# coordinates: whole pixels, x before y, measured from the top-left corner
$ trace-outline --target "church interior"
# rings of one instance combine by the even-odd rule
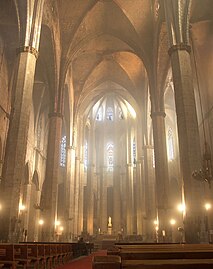
[[[205,243],[213,241],[213,190],[212,186],[213,114],[213,11],[213,1],[208,0],[14,0],[0,0],[0,242],[76,242],[81,235],[87,241],[116,240],[120,241]]]

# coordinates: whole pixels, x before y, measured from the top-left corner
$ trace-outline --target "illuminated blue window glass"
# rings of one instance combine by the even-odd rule
[[[65,167],[66,165],[66,136],[63,136],[61,142],[61,148],[60,161],[60,165],[61,167]]]

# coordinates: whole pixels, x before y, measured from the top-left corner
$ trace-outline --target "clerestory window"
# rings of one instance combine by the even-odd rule
[[[113,159],[114,147],[112,143],[108,143],[107,148],[107,170],[112,172],[113,170]]]
[[[61,142],[61,148],[60,161],[60,165],[61,167],[65,167],[66,165],[66,136],[63,136]]]
[[[107,120],[113,121],[113,111],[112,107],[108,107],[106,112],[106,116]]]

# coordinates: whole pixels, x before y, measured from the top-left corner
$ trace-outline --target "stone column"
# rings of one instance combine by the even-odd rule
[[[128,164],[127,165],[127,172],[126,187],[127,193],[126,191],[127,199],[127,210],[126,208],[127,216],[127,234],[133,234],[133,214],[134,210],[133,197],[133,167],[131,163],[130,163]]]
[[[94,171],[94,165],[90,165],[92,164],[88,165],[87,180],[87,198],[86,196],[87,202],[87,232],[91,235],[93,234],[93,230],[94,216],[94,200],[93,189]]]
[[[100,191],[100,184],[101,186],[100,177],[100,165],[97,167],[99,168],[97,173],[96,171],[97,184],[96,188],[96,192],[97,196],[96,197],[97,201],[96,210],[96,231],[95,229],[94,233],[99,234],[100,232],[100,198],[101,200]]]
[[[184,194],[186,206],[185,227],[185,238],[187,243],[199,242],[200,240],[197,235],[200,233],[200,226],[202,211],[202,199],[201,184],[195,180],[192,176],[193,171],[198,170],[201,166],[201,160],[198,125],[197,119],[195,102],[191,68],[190,55],[187,47],[184,49],[178,49],[178,47],[171,47],[170,52],[172,65],[176,107],[179,142],[180,161],[183,178],[184,188]]]
[[[84,163],[82,160],[80,163],[80,170],[79,187],[79,202],[78,219],[78,234],[82,234],[80,233],[83,232],[83,202],[84,198],[83,194],[84,178]]]
[[[155,180],[153,162],[153,146],[149,145],[147,145],[143,147],[144,155],[144,172],[145,180],[144,178],[145,186],[145,211],[146,223],[145,227],[146,233],[146,237],[149,241],[153,236],[154,230],[154,226],[153,222],[157,215],[156,209],[155,186]]]
[[[184,189],[183,187],[186,210],[184,217],[185,237],[187,243],[195,243],[200,242],[201,226],[202,220],[202,198],[203,194],[200,182],[195,181],[192,176],[193,171],[198,170],[201,166],[201,158],[199,136],[198,125],[194,93],[193,80],[190,55],[191,48],[189,41],[189,23],[190,1],[184,1],[180,2],[175,5],[172,1],[165,1],[165,11],[170,45],[169,54],[171,59],[175,96],[175,101],[176,107],[179,144],[180,162]]]
[[[30,215],[29,212],[33,206],[31,205],[30,201],[32,190],[32,185],[30,184],[25,184],[23,189],[23,193],[25,197],[24,198],[25,202],[24,202],[26,207],[27,205],[30,206],[26,208],[26,213],[25,211],[24,217],[23,228],[22,226],[23,231],[26,231],[26,233],[30,233],[31,231],[30,227],[31,228],[32,227],[33,240],[35,237],[35,229],[38,223],[36,223],[38,220],[35,215],[34,221],[31,223],[30,224],[29,215]],[[23,238],[20,240],[24,240],[25,239],[23,235]],[[29,234],[26,238],[26,241],[29,236]],[[36,212],[34,208],[35,214]]]
[[[78,219],[79,201],[80,183],[80,159],[76,157],[75,160],[75,182],[74,199],[75,199],[74,206],[74,220],[73,218],[74,224],[74,236],[78,237]]]
[[[100,222],[100,226],[101,232],[107,232],[107,222],[108,224],[107,215],[107,181],[105,176],[104,175],[106,172],[106,168],[103,166],[101,166],[100,169],[100,216],[99,218]]]
[[[71,172],[70,169],[71,157],[71,149],[69,145],[67,145],[66,148],[66,178],[64,187],[65,199],[65,209],[66,207],[65,216],[65,225],[66,237],[66,241],[69,242],[71,241],[71,231],[70,227],[71,219],[69,215],[69,209],[70,201],[69,203],[70,197],[70,188],[69,190],[70,182],[70,176]]]
[[[59,169],[60,157],[61,131],[62,125],[62,114],[54,112],[49,114],[49,127],[48,144],[47,155],[46,168],[45,179],[42,187],[41,204],[42,212],[42,216],[44,221],[43,230],[43,236],[42,241],[55,241],[55,222],[57,219],[57,208],[58,186]]]
[[[115,231],[116,235],[121,229],[121,205],[120,188],[120,166],[116,166],[114,167],[113,176],[113,216],[112,221],[113,226],[112,228],[114,233]]]
[[[165,113],[160,111],[158,112],[152,112],[151,117],[152,117],[153,131],[154,144],[155,160],[155,165],[156,187],[156,194],[157,212],[159,223],[159,240],[168,238],[170,229],[169,228],[169,177],[168,168],[167,149],[166,144],[165,123],[164,119]],[[165,231],[165,237],[166,238],[162,237],[162,231]]]
[[[91,235],[93,234],[94,214],[94,196],[93,191],[94,175],[95,167],[94,162],[95,156],[94,158],[95,153],[94,146],[94,136],[95,136],[94,132],[93,125],[91,124],[89,132],[89,136],[88,151],[89,161],[87,175],[87,232]]]
[[[74,234],[74,198],[75,176],[75,147],[73,146],[71,146],[67,148],[67,190],[67,198],[66,198],[68,217],[68,240],[71,241],[73,240]]]
[[[137,233],[138,235],[142,235],[143,233],[143,219],[144,211],[143,206],[144,208],[143,199],[143,192],[142,192],[145,186],[142,183],[142,173],[141,160],[138,160],[136,163],[136,206],[137,224]]]
[[[19,0],[17,3],[17,11],[19,12],[20,26],[20,46],[17,50],[18,54],[13,84],[14,100],[12,107],[10,118],[10,125],[7,140],[5,160],[3,168],[3,173],[2,188],[3,192],[1,195],[3,198],[2,213],[4,222],[0,224],[2,239],[10,242],[19,240],[18,235],[19,216],[20,212],[19,207],[21,191],[21,187],[23,183],[24,175],[26,153],[29,123],[32,100],[32,94],[35,70],[36,62],[38,56],[38,52],[43,6],[43,0],[39,0],[35,3],[28,3],[34,1],[23,1]],[[31,9],[28,8],[30,4]]]

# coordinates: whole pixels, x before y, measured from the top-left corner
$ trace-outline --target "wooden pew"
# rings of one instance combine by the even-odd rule
[[[60,244],[62,243],[45,243],[33,242],[31,243],[7,244],[0,244],[0,268],[3,266],[9,268],[14,268],[14,269],[18,267],[27,268],[31,267],[35,269],[42,268],[43,269],[53,268],[67,262],[72,259],[73,255],[72,245],[69,243]],[[81,249],[79,249],[79,254],[81,254]]]
[[[122,261],[122,268],[125,269],[208,269],[213,268],[213,259],[168,259],[164,260],[160,259],[162,260],[128,260]]]
[[[62,262],[63,264],[73,259],[73,252],[72,245],[70,244],[62,244]]]
[[[45,265],[45,258],[44,245],[32,244],[26,244],[28,249],[28,258],[30,262],[30,266],[31,264],[35,269],[42,268],[46,268]]]
[[[25,244],[29,245],[31,248],[30,252],[32,252],[33,250],[34,259],[39,265],[37,266],[44,268],[53,268],[67,262],[73,258],[73,253],[72,244],[70,243],[47,242],[26,242]]]
[[[2,244],[1,242],[0,247],[0,266],[3,266],[9,268],[16,269],[17,261],[15,259],[14,249],[14,245],[12,244]]]
[[[30,260],[28,256],[28,248],[26,244],[14,244],[14,255],[15,259],[17,262],[17,266],[20,266],[24,268],[24,269],[28,267],[30,264]]]
[[[161,245],[155,244],[157,245],[124,245],[120,246],[116,245],[117,249],[122,261],[122,268],[128,269],[137,268],[161,268],[165,269],[170,268],[210,268],[213,264],[213,246],[208,244],[190,244],[166,245],[168,244]]]
[[[121,258],[118,256],[113,255],[109,255],[107,256],[94,256],[92,260],[92,269],[120,269],[121,267]]]

